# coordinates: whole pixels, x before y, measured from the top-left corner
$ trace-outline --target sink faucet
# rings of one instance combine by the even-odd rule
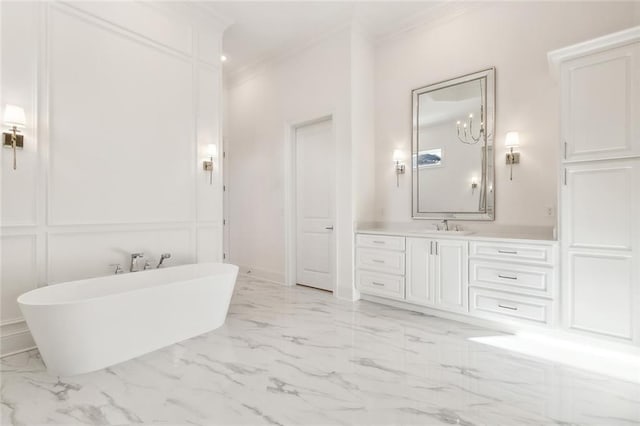
[[[133,253],[131,255],[130,272],[134,272],[138,271],[137,266],[137,259],[141,258],[145,255],[142,253]]]
[[[449,231],[448,221],[449,220],[445,219],[441,222],[443,223],[443,228],[445,231]]]

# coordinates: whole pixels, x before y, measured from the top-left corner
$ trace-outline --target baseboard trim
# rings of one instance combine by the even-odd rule
[[[410,311],[416,312],[435,317],[467,324],[474,327],[483,328],[509,334],[515,333],[524,329],[532,328],[518,324],[514,324],[494,321],[465,314],[460,314],[418,305],[401,301],[394,300],[367,294],[361,294],[361,300],[372,302]]]
[[[285,281],[284,274],[253,267],[250,266],[238,265],[239,269],[239,275],[250,278],[255,278],[259,279],[276,284],[285,285]]]
[[[2,358],[19,353],[34,349],[36,346],[25,321],[23,320],[18,320],[3,324],[0,327],[0,358]]]

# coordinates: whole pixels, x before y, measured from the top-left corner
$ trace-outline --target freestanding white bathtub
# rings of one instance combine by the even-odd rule
[[[31,332],[49,372],[56,375],[67,376],[89,372],[107,367],[215,329],[225,322],[239,267],[229,264],[205,263],[172,267],[63,283],[40,288],[21,295],[18,302]]]

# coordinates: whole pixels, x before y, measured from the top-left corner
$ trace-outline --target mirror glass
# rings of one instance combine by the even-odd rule
[[[448,219],[494,220],[493,149],[495,88],[495,73],[494,68],[413,90],[413,139],[412,162],[413,192],[413,218]]]

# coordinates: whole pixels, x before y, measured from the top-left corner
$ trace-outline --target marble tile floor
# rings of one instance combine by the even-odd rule
[[[501,334],[491,330],[362,301],[355,303],[336,300],[330,294],[302,287],[290,288],[253,279],[239,278],[227,322],[223,328],[98,372],[69,378],[48,376],[36,350],[1,359],[1,425],[70,424],[114,425],[119,424],[268,425],[620,425],[640,424],[640,385],[619,381],[473,342],[468,338]]]

